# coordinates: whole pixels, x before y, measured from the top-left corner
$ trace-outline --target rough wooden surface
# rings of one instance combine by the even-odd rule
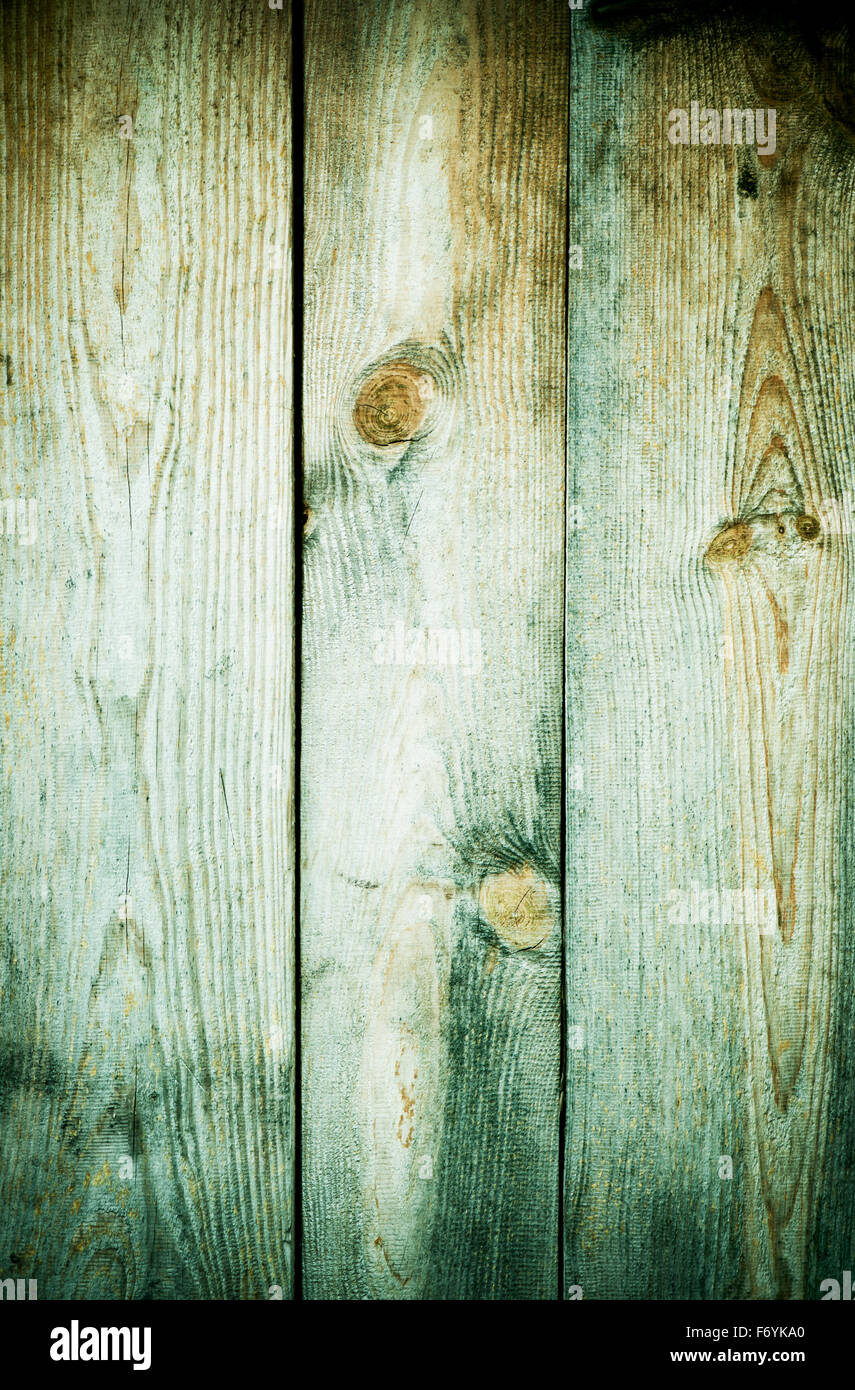
[[[821,521],[851,489],[855,339],[851,309],[855,172],[841,44],[824,65],[794,35],[717,20],[672,36],[574,26],[571,120],[571,238],[585,249],[570,295],[568,504],[581,506],[585,522],[568,534],[568,756],[585,764],[584,791],[568,791],[567,1001],[568,1041],[565,1273],[590,1298],[818,1298],[820,1281],[851,1265],[853,1218],[851,856],[851,534],[837,534]],[[670,145],[667,136],[670,109],[777,108],[777,149],[763,158],[753,147]],[[734,912],[732,894],[769,895],[770,915]]]
[[[362,4],[309,0],[306,32],[306,277],[304,645],[301,776],[304,1280],[306,1296],[340,1298],[555,1297],[557,1292],[560,953],[559,809],[560,805],[567,9],[560,3],[521,6],[506,0],[383,0]]]
[[[0,836],[0,1278],[38,1279],[39,1298],[288,1298],[296,1289],[294,749],[301,738],[302,1291],[308,1298],[632,1298],[809,1298],[851,1266],[855,1208],[852,682],[855,126],[852,40],[835,31],[826,1],[767,10],[768,26],[735,19],[725,0],[592,0],[580,12],[557,0],[307,0],[305,40],[304,530],[301,729],[295,711],[289,9],[244,0],[127,6],[105,0],[0,7]],[[776,147],[670,144],[669,115],[692,106],[776,111]],[[559,852],[563,764],[567,845]]]
[[[0,970],[0,1273],[37,1277],[40,1297],[268,1297],[271,1285],[291,1291],[293,1180],[293,617],[290,288],[289,14],[239,2],[126,5],[100,0],[2,6],[2,376],[0,382],[2,497],[34,500],[36,540],[3,534],[0,648],[2,966]]]

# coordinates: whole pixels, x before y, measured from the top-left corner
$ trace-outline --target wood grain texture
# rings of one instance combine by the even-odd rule
[[[557,1292],[561,929],[559,856],[564,428],[564,266],[568,16],[564,4],[517,5],[507,0],[382,0],[361,4],[309,0],[306,25],[305,490],[310,515],[305,541],[301,768],[304,1280],[306,1296],[342,1298],[554,1298]]]
[[[106,0],[2,6],[2,353],[6,369],[0,380],[3,498],[33,499],[38,533],[32,544],[3,532],[0,643],[2,709],[0,1063],[0,1273],[37,1277],[40,1298],[266,1298],[271,1284],[291,1292],[293,1181],[293,593],[290,294],[290,41],[288,13],[240,2],[125,5]]]
[[[634,37],[574,20],[570,159],[571,239],[584,247],[584,265],[570,291],[568,504],[582,507],[583,525],[568,533],[568,756],[585,766],[584,790],[568,794],[567,979],[568,1041],[565,1258],[567,1280],[597,1298],[819,1298],[821,1280],[851,1265],[855,1142],[851,1113],[855,967],[851,938],[852,535],[824,523],[852,487],[851,437],[855,420],[855,321],[852,310],[855,154],[845,102],[847,49],[834,48],[835,78],[795,32],[716,19],[664,37],[641,25]],[[777,149],[668,143],[668,112],[694,102],[707,109],[777,109]]]

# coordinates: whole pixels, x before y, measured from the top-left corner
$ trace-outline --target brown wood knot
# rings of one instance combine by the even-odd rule
[[[554,923],[546,883],[538,876],[530,865],[526,864],[517,869],[485,878],[480,885],[479,902],[482,912],[501,941],[514,950],[531,950],[541,947],[550,936]]]
[[[385,448],[411,441],[423,423],[428,408],[436,393],[436,386],[432,375],[404,359],[385,363],[373,371],[364,382],[357,398],[353,414],[357,429],[362,438],[376,447]]]
[[[820,535],[820,524],[817,518],[807,514],[803,514],[796,518],[795,525],[797,532],[802,539],[809,541],[815,540]]]
[[[773,514],[757,513],[748,520],[727,523],[714,538],[706,552],[707,562],[714,564],[742,561],[752,547],[766,551],[783,547],[787,554],[801,541],[812,543],[820,537],[821,529],[818,518],[806,513],[782,512]]]
[[[753,533],[750,526],[743,522],[737,522],[729,525],[715,537],[705,553],[708,562],[717,563],[739,560],[745,555],[750,547]]]

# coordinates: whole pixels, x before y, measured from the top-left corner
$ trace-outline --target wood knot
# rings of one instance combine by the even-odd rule
[[[817,518],[808,514],[803,514],[796,519],[795,524],[797,532],[802,539],[811,541],[817,538],[820,533],[820,524]]]
[[[360,436],[372,445],[383,448],[409,442],[417,433],[424,419],[428,407],[435,395],[435,384],[431,375],[406,361],[395,361],[384,364],[371,373],[361,388],[354,409],[354,420]]]
[[[740,561],[753,546],[756,551],[780,557],[795,556],[799,548],[799,541],[813,542],[822,534],[819,520],[810,514],[789,512],[773,513],[756,513],[750,520],[731,523],[725,526],[713,540],[706,551],[707,561],[715,564]]]
[[[482,881],[479,893],[479,904],[484,915],[497,935],[507,946],[519,950],[537,949],[546,941],[552,930],[553,918],[545,882],[538,877],[528,864],[519,869],[488,877]]]
[[[751,526],[743,522],[737,522],[729,525],[714,538],[706,553],[707,561],[714,563],[730,562],[741,559],[747,552],[751,544],[753,534]]]

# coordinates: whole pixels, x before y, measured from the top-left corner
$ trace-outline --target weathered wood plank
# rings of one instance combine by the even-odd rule
[[[854,1144],[851,1108],[855,967],[851,942],[851,536],[827,523],[851,487],[855,334],[851,311],[855,160],[844,92],[851,89],[851,51],[817,33],[809,48],[793,33],[716,20],[665,37],[646,29],[641,6],[612,6],[634,14],[634,37],[574,20],[571,120],[571,238],[584,248],[570,297],[570,463],[581,525],[568,534],[568,756],[584,764],[583,791],[568,792],[566,1281],[600,1298],[818,1298],[820,1282],[852,1264]],[[777,112],[775,144],[702,143],[717,130],[710,112],[746,109]],[[691,109],[698,102],[698,143],[671,144],[672,113]]]
[[[2,378],[2,498],[33,499],[37,531],[32,541],[3,533],[1,869],[0,1273],[37,1277],[40,1297],[266,1297],[272,1284],[290,1293],[293,1186],[293,589],[290,319],[289,13],[237,1],[127,6],[108,0],[9,4],[2,7]]]
[[[557,1291],[560,954],[559,823],[560,806],[567,11],[565,4],[518,5],[507,0],[378,0],[364,4],[310,0],[306,28],[306,297],[304,645],[301,756],[304,1280],[309,1297],[554,1297]]]

